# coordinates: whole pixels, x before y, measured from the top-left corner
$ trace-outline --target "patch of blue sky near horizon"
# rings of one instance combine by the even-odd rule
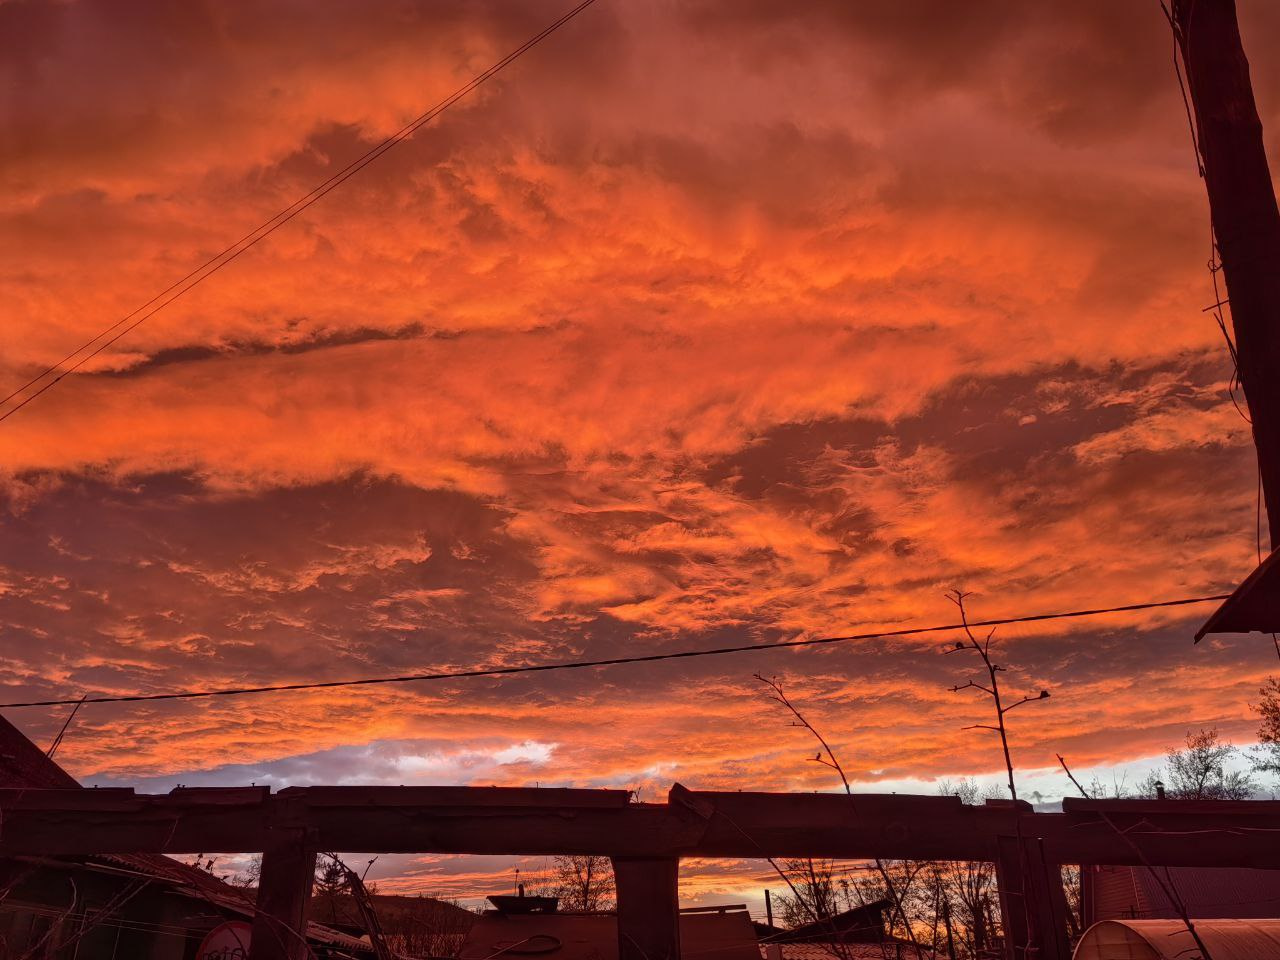
[[[449,785],[486,785],[497,779],[509,784],[514,778],[538,783],[536,772],[553,758],[557,743],[527,739],[504,741],[474,741],[463,746],[451,741],[373,741],[367,744],[349,745],[257,763],[228,764],[155,776],[131,777],[91,774],[81,777],[82,784],[103,787],[131,787],[140,792],[166,792],[178,786],[199,787],[258,785],[278,790],[290,786],[335,785],[380,785],[403,786]]]
[[[531,739],[503,741],[492,739],[461,744],[451,741],[373,741],[256,763],[229,764],[152,776],[130,777],[90,774],[80,778],[83,784],[98,787],[124,787],[147,793],[164,793],[178,786],[203,787],[258,785],[278,790],[292,786],[333,785],[385,785],[396,786],[522,784],[551,788],[566,787],[633,790],[641,801],[661,802],[667,784],[681,779],[680,765],[674,762],[589,780],[559,778],[551,768],[559,743]],[[982,796],[1003,796],[1007,790],[1003,771],[962,771],[938,778],[888,777],[860,783],[855,793],[937,794],[947,781],[972,780]],[[1162,769],[1167,763],[1164,753],[1107,765],[1072,770],[1078,780],[1088,785],[1096,781],[1109,791],[1121,786],[1131,791],[1151,773]],[[1032,803],[1057,805],[1062,797],[1077,793],[1060,768],[1054,766],[1015,770],[1020,796]],[[1248,757],[1258,744],[1240,744],[1232,769],[1249,769]],[[1270,784],[1259,783],[1260,795],[1274,795]]]

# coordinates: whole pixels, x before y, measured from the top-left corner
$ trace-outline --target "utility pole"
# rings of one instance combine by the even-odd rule
[[[1265,151],[1262,132],[1236,16],[1235,0],[1171,0],[1171,21],[1186,77],[1194,115],[1200,163],[1208,194],[1217,252],[1225,277],[1241,381],[1249,409],[1269,522],[1271,550],[1280,549],[1280,218]]]
[[[773,914],[772,907],[771,892],[769,889],[765,889],[764,894],[766,913],[766,921],[768,926],[772,928],[773,926]]]

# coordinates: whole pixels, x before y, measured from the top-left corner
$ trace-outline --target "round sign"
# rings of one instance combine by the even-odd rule
[[[248,960],[252,928],[250,924],[242,921],[231,921],[222,924],[208,933],[202,941],[196,953],[196,960]]]

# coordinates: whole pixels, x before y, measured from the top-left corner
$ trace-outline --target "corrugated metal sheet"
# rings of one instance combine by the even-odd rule
[[[1097,923],[1083,935],[1072,960],[1184,960],[1201,954],[1193,938],[1180,920],[1109,920]],[[1262,919],[1209,919],[1195,922],[1196,931],[1214,960],[1280,960],[1280,920]]]
[[[1160,876],[1167,884],[1170,880],[1192,918],[1215,919],[1257,919],[1280,918],[1280,871],[1244,868],[1171,868],[1166,875],[1161,867]],[[1144,867],[1094,867],[1086,877],[1093,886],[1092,921],[1134,919],[1177,919],[1179,914],[1163,891],[1160,882]]]

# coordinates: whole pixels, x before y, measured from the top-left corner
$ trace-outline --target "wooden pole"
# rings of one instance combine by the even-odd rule
[[[627,858],[613,858],[616,891],[619,947],[619,960],[680,960],[678,881],[679,860],[675,858]]]
[[[1173,0],[1171,12],[1194,112],[1200,154],[1218,252],[1225,278],[1238,356],[1240,378],[1248,404],[1269,521],[1271,548],[1280,548],[1280,216],[1267,162],[1261,124],[1251,86],[1248,64],[1241,41],[1234,0]]]
[[[1006,958],[1013,960],[1069,960],[1071,954],[1066,935],[1066,900],[1059,866],[1046,860],[1037,840],[1033,838],[1001,837],[998,842],[999,854],[996,867]]]
[[[273,831],[272,840],[263,853],[256,910],[250,947],[250,960],[306,960],[311,956],[306,937],[306,915],[315,874],[316,851],[306,843],[304,829],[289,828]]]

